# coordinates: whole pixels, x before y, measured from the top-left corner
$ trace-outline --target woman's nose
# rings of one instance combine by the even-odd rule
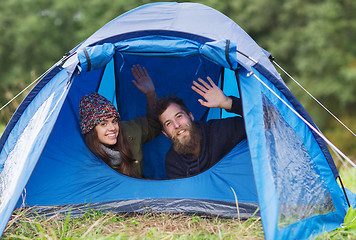
[[[108,127],[110,131],[111,130],[115,130],[116,128],[114,123],[109,123]]]

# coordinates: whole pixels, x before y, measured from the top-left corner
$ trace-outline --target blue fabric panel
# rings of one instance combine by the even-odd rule
[[[144,156],[143,161],[143,174],[145,178],[150,179],[167,179],[165,168],[165,155],[171,146],[171,141],[162,133],[155,139],[143,145]]]
[[[347,204],[344,196],[333,175],[330,167],[311,131],[308,126],[292,112],[278,99],[268,90],[264,87],[261,87],[263,92],[278,109],[281,115],[291,128],[293,128],[298,137],[302,140],[307,152],[310,156],[310,163],[304,163],[310,165],[313,169],[305,170],[310,172],[309,179],[306,178],[304,183],[298,182],[294,182],[294,190],[299,189],[295,186],[298,184],[302,184],[302,188],[313,188],[314,181],[320,181],[322,185],[317,184],[318,188],[325,189],[324,194],[329,193],[336,209],[335,212],[327,213],[329,214],[311,217],[309,223],[304,223],[304,221],[300,221],[300,224],[291,225],[279,231],[278,235],[280,239],[284,239],[287,236],[299,239],[307,238],[313,233],[320,232],[327,228],[330,230],[334,229],[343,221],[343,217],[347,208]],[[257,73],[258,76],[275,92],[290,105],[291,105],[278,89],[265,79],[261,74]],[[322,200],[324,196],[318,193],[318,196],[314,196],[315,203]],[[320,219],[329,219],[330,221],[324,223],[320,223]],[[314,175],[311,173],[315,171],[317,179],[313,180]],[[308,160],[308,158],[300,159],[298,160],[301,161]],[[301,199],[296,199],[298,204],[300,204]],[[304,227],[309,224],[309,229]],[[313,225],[313,223],[319,223],[317,224]]]
[[[280,240],[289,239],[312,239],[322,232],[328,232],[334,230],[338,227],[340,227],[343,221],[343,217],[339,215],[340,214],[336,212],[332,212],[324,215],[319,215],[304,219],[288,226],[278,232],[278,235],[273,239],[282,239]]]
[[[18,199],[31,175],[54,124],[67,92],[68,74],[66,70],[63,70],[48,82],[30,103],[19,119],[9,135],[0,154],[0,158],[4,162],[0,176],[1,187],[0,196],[0,232],[2,233],[11,214],[16,204]]]
[[[222,66],[228,69],[233,69],[233,70],[237,69],[238,65],[236,51],[237,47],[235,42],[234,42],[229,41],[228,44],[226,40],[221,41],[207,42],[206,44],[202,45],[200,49],[200,53],[204,55],[204,56],[212,61],[217,63]]]
[[[315,123],[313,121],[302,105],[300,103],[290,91],[289,89],[285,87],[285,84],[281,82],[276,78],[263,66],[257,63],[254,67],[275,86],[278,90],[279,89],[297,111],[305,119],[315,127],[316,127]],[[318,135],[313,131],[312,133],[320,146],[322,150],[322,151],[326,158],[330,167],[332,170],[335,177],[335,178],[339,176],[339,174],[337,170],[334,162],[326,144],[324,140]]]
[[[224,86],[222,88],[227,96],[234,96],[238,98],[240,98],[240,95],[238,87],[238,82],[236,78],[235,71],[228,69],[224,69],[224,83],[223,81]],[[222,116],[223,118],[235,116],[237,114],[230,113],[224,110],[222,112]]]
[[[115,95],[116,85],[115,76],[114,61],[112,57],[111,60],[105,67],[105,69],[101,79],[99,88],[97,92],[108,99],[109,100],[117,107],[116,94]]]
[[[200,54],[202,55],[211,61],[220,65],[226,68],[236,69],[238,65],[236,57],[236,44],[233,42],[227,42],[226,40],[209,42],[202,44],[184,38],[156,35],[151,35],[138,38],[134,38],[121,41],[115,44],[115,50],[121,53],[150,56],[157,56],[162,57],[166,56],[171,57],[183,57],[192,56]],[[111,59],[114,54],[114,45],[106,42],[105,44],[92,47],[83,48],[82,50],[78,51],[78,58],[83,72],[98,69],[104,67]]]
[[[158,56],[181,57],[190,56],[199,54],[199,45],[195,42],[187,39],[174,37],[165,36],[157,35],[152,35],[148,36],[143,37],[130,39],[121,41],[115,44],[115,50],[124,53],[136,53],[136,55]]]
[[[194,177],[174,180],[148,180],[136,179],[119,174],[106,165],[103,161],[99,160],[87,149],[79,132],[79,126],[72,124],[63,129],[61,125],[64,121],[63,115],[56,125],[38,164],[27,186],[27,195],[25,201],[29,206],[38,205],[62,205],[82,203],[92,203],[133,199],[161,199],[166,198],[205,199],[235,202],[235,198],[232,189],[236,192],[239,202],[257,202],[252,174],[245,174],[251,171],[251,165],[246,141],[242,142],[229,154],[211,169]],[[65,116],[66,111],[71,112],[70,107],[60,113]],[[69,135],[70,130],[76,134]],[[72,114],[66,116],[71,118]],[[69,99],[66,104],[70,103]]]
[[[274,188],[274,184],[271,173],[269,170],[268,161],[266,154],[266,144],[264,135],[263,114],[261,90],[259,86],[260,85],[256,79],[246,76],[249,72],[242,68],[239,72],[239,76],[241,89],[241,95],[243,102],[244,115],[246,131],[250,150],[251,159],[258,197],[262,221],[266,239],[275,239],[278,221],[278,202],[276,189]]]
[[[115,50],[114,45],[109,43],[105,43],[105,44],[83,49],[83,50],[78,51],[78,59],[80,63],[81,69],[83,71],[89,71],[98,69],[103,67],[111,60],[113,55],[114,55]]]
[[[214,41],[214,40],[203,36],[195,35],[197,34],[188,33],[177,31],[169,31],[162,29],[157,29],[153,30],[147,30],[135,32],[129,32],[119,35],[110,37],[109,39],[104,39],[92,45],[86,46],[89,47],[97,45],[101,45],[109,42],[112,43],[116,43],[124,41],[130,39],[135,39],[152,36],[163,36],[175,38],[186,39],[202,44]],[[85,46],[81,46],[79,51]]]
[[[333,176],[332,172],[326,160],[312,134],[308,128],[304,129],[299,126],[305,126],[305,123],[300,124],[301,120],[293,113],[263,86],[259,87],[260,83],[253,77],[247,77],[248,72],[243,69],[239,72],[242,94],[247,135],[249,140],[249,145],[256,184],[261,212],[262,222],[265,232],[266,239],[287,239],[291,238],[300,239],[304,239],[313,234],[319,233],[325,229],[331,230],[336,228],[342,221],[342,217],[345,213],[345,200],[341,191]],[[274,183],[270,164],[267,158],[266,139],[264,133],[262,105],[262,92],[269,98],[288,124],[294,129],[299,138],[303,140],[308,152],[313,160],[312,164],[321,178],[317,181],[322,181],[327,190],[331,195],[336,211],[323,215],[317,215],[280,229],[278,228],[280,207],[283,203],[279,201],[277,192]],[[256,71],[257,76],[265,82],[286,101],[289,101],[260,74]],[[299,184],[297,182],[292,184]]]
[[[235,75],[235,71],[225,68],[221,71],[225,71],[221,74],[218,85],[223,91],[227,96],[234,96],[238,98],[240,98],[239,90],[238,89],[237,80]],[[236,116],[237,114],[232,113],[228,112],[225,110],[217,108],[211,108],[208,113],[207,120],[212,119],[216,119],[230,117]],[[224,78],[223,80],[220,78]]]

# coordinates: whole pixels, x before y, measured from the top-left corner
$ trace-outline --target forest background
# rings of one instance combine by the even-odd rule
[[[193,2],[202,3],[223,13],[233,20],[241,27],[263,48],[270,52],[277,62],[281,66],[355,133],[356,125],[356,1],[352,0],[201,0]],[[82,1],[64,0],[59,1],[39,0],[0,0],[0,108],[59,60],[68,52],[109,21],[127,11],[144,4],[159,1],[137,0],[86,0]],[[352,159],[356,161],[356,138],[292,81],[285,75],[280,73],[292,92],[304,106],[322,132],[339,148]],[[0,129],[5,126],[29,89],[0,112]]]

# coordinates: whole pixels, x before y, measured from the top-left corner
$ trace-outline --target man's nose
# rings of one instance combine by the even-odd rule
[[[180,121],[174,120],[173,123],[175,128],[177,128],[181,127],[181,125]]]

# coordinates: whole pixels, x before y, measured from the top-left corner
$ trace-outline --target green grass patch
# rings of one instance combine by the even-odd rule
[[[340,227],[335,230],[330,232],[326,232],[317,236],[314,240],[330,240],[351,239],[356,239],[356,210],[351,207],[350,207],[344,219],[344,223]]]
[[[264,239],[264,236],[260,218],[252,218],[246,221],[241,221],[237,219],[227,219],[210,217],[193,215],[178,214],[156,213],[139,214],[131,215],[107,213],[93,210],[90,210],[82,216],[78,218],[71,218],[67,215],[55,215],[51,217],[39,217],[41,216],[30,217],[25,210],[16,210],[13,215],[3,235],[3,239],[194,239],[229,239],[233,240],[238,239]]]

